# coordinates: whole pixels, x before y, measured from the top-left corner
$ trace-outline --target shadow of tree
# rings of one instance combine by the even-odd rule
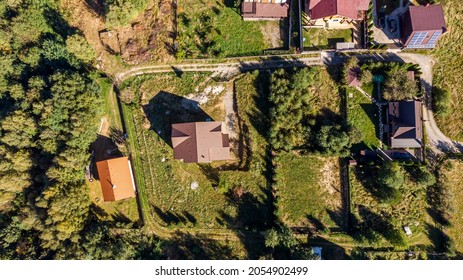
[[[261,189],[264,193],[263,197],[258,197],[251,193],[247,192],[238,196],[231,190],[226,194],[227,202],[236,207],[236,215],[232,216],[223,212],[221,214],[221,220],[228,228],[236,230],[236,232],[245,248],[250,259],[255,259],[260,257],[264,252],[264,241],[263,236],[259,233],[271,227],[273,223],[272,216],[272,206],[269,202],[271,201],[268,196],[272,194],[268,191]]]
[[[205,112],[201,109],[199,103],[196,101],[164,91],[161,91],[151,99],[148,104],[143,105],[143,110],[150,123],[150,128],[158,134],[168,145],[172,146],[171,137],[172,124],[190,122],[203,122],[207,120],[213,121],[213,119]]]
[[[181,260],[218,260],[237,259],[238,257],[234,252],[232,246],[229,245],[227,241],[221,242],[215,240],[209,239],[204,235],[195,235],[187,233],[176,232],[172,238],[165,242],[164,246],[164,250],[168,258],[168,259]]]

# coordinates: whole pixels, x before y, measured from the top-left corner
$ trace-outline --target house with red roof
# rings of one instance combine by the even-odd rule
[[[446,30],[446,24],[442,7],[441,5],[429,5],[425,6],[410,6],[408,11],[400,17],[401,25],[401,40],[405,48],[434,48],[437,42]]]
[[[327,28],[352,28],[352,23],[363,20],[365,17],[369,7],[371,0],[306,0],[305,7],[305,12],[309,21],[312,26]]]

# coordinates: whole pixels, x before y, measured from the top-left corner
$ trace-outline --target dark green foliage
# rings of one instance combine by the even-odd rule
[[[83,170],[89,159],[88,148],[95,138],[96,134],[99,100],[98,100],[99,88],[95,85],[93,75],[88,69],[89,56],[87,51],[83,54],[76,51],[79,40],[83,43],[82,38],[70,36],[75,31],[66,25],[58,10],[55,1],[42,1],[41,6],[30,1],[9,1],[7,5],[0,3],[0,89],[0,225],[2,232],[0,236],[0,258],[92,258],[91,256],[77,253],[84,244],[81,237],[85,235],[84,229],[91,219],[90,202],[87,189],[84,183]]]
[[[315,141],[316,145],[321,149],[322,153],[329,155],[335,155],[346,156],[349,152],[349,150],[352,145],[352,140],[358,141],[359,140],[349,136],[350,127],[346,128],[341,125],[333,125],[323,125],[317,133],[316,132]]]
[[[306,68],[305,69],[290,71],[278,70],[272,74],[271,79],[270,94],[269,99],[272,105],[270,112],[271,126],[269,134],[270,142],[273,148],[277,150],[283,150],[287,151],[296,146],[302,145],[309,135],[309,127],[302,122],[307,118],[309,110],[310,88],[317,70]]]
[[[314,260],[318,258],[315,256],[311,247],[304,246],[293,234],[290,228],[283,226],[272,228],[264,232],[263,233],[266,248],[271,248],[272,252],[272,259],[284,259],[307,260]]]
[[[382,186],[395,189],[399,189],[404,183],[405,178],[404,177],[405,175],[403,169],[397,162],[387,161],[382,165],[382,166],[379,171],[378,176],[378,181]]]
[[[436,114],[442,117],[448,116],[450,112],[451,98],[450,92],[446,90],[435,87],[433,87],[432,98],[433,96],[433,109]]]

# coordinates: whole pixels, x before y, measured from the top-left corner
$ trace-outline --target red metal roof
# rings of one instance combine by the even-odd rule
[[[306,12],[310,15],[311,19],[318,19],[337,15],[353,19],[359,19],[359,11],[367,11],[369,6],[370,0],[309,0],[308,11]]]
[[[409,9],[411,23],[411,27],[412,31],[430,31],[434,30],[436,31],[441,30],[445,30],[446,26],[443,10],[441,5],[430,5],[426,6],[410,6]]]

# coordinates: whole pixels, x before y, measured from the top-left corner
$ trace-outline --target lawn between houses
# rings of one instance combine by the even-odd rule
[[[308,48],[322,49],[326,49],[328,48],[332,49],[336,48],[336,43],[345,42],[353,42],[352,35],[352,29],[336,29],[330,30],[322,28],[304,28],[303,33],[304,42],[304,46]]]
[[[347,110],[347,117],[349,122],[361,131],[363,138],[362,142],[353,146],[351,151],[358,152],[362,149],[376,149],[380,144],[380,139],[378,138],[379,132],[379,126],[378,107],[368,98],[356,89],[349,87],[346,88]]]

